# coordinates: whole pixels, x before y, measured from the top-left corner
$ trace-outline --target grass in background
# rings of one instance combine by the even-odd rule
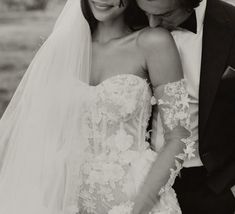
[[[20,12],[15,11],[1,12],[0,15],[0,118],[12,96],[23,75],[32,59],[44,40],[48,37],[53,27],[56,18],[61,10],[63,5],[61,4],[50,8],[44,12],[36,11],[28,12],[18,11]]]

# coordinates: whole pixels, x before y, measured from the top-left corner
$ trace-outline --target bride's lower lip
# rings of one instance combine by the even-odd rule
[[[99,10],[106,11],[104,10],[108,10],[113,7],[113,6],[101,3],[97,2],[93,2],[94,7]]]

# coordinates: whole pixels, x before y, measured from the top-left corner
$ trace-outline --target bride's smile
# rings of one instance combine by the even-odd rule
[[[123,0],[123,2],[121,5],[119,0],[88,0],[90,7],[91,10],[96,20],[100,21],[101,22],[110,21],[117,18],[118,17],[122,14],[128,5],[129,4],[129,0]]]
[[[108,4],[103,2],[97,1],[92,1],[91,5],[92,3],[96,9],[102,11],[106,11],[114,7],[114,5]]]

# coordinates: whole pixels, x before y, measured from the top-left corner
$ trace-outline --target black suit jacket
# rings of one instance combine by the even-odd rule
[[[201,159],[208,172],[207,182],[210,188],[215,192],[219,193],[235,184],[235,70],[231,69],[235,67],[235,7],[218,0],[208,0],[204,23],[203,44],[199,96],[199,151]],[[229,65],[231,68],[227,69]]]

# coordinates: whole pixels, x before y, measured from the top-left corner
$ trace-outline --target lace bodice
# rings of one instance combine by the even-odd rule
[[[88,101],[87,101],[82,119],[82,131],[88,144],[85,149],[85,157],[81,165],[76,165],[76,157],[71,158],[69,165],[70,175],[70,185],[71,187],[67,196],[67,213],[72,214],[82,213],[103,214],[130,213],[131,207],[131,201],[137,193],[140,186],[148,172],[152,162],[156,159],[157,154],[149,148],[147,128],[152,109],[152,105],[156,103],[152,96],[152,92],[146,80],[134,75],[128,74],[115,76],[104,81],[97,86],[88,87],[87,93]],[[171,118],[165,119],[170,123]],[[178,118],[174,118],[176,124]],[[159,100],[161,105],[163,101]]]
[[[151,91],[146,80],[134,75],[119,75],[106,80],[96,87],[91,89],[92,93],[90,101],[86,107],[87,111],[84,115],[84,121],[83,125],[84,131],[89,137],[90,144],[95,155],[111,144],[110,143],[120,141],[116,146],[121,147],[129,146],[136,150],[142,150],[145,145],[146,130],[151,112],[151,106],[150,102],[151,98]]]

